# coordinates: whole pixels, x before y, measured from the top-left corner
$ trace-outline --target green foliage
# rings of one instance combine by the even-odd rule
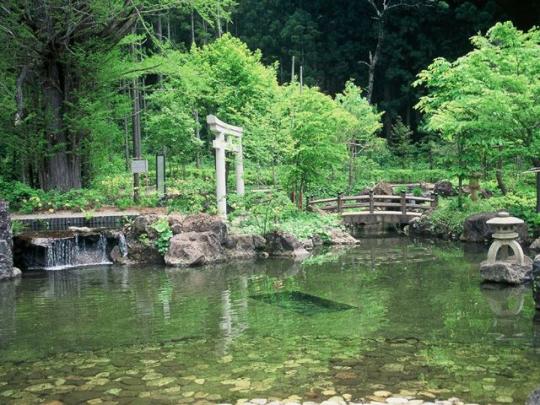
[[[423,194],[423,190],[419,187],[415,187],[414,189],[413,187],[412,194],[417,197],[421,197]]]
[[[279,230],[287,232],[300,239],[305,239],[317,235],[326,241],[331,230],[339,227],[340,220],[337,215],[322,215],[298,210],[284,193],[276,192],[269,193],[249,193],[243,198],[235,197],[230,207],[235,210],[230,214],[232,222],[237,224],[239,232],[254,233],[263,235],[274,230]]]
[[[61,210],[84,212],[109,206],[125,209],[133,206],[131,179],[125,175],[112,175],[108,177],[103,177],[98,181],[94,182],[94,187],[85,189],[73,189],[67,192],[51,191],[46,192],[42,190],[32,188],[22,182],[12,182],[0,179],[0,196],[10,203],[10,208],[15,212],[30,213],[44,211],[53,212]],[[141,205],[149,207],[157,206],[158,198],[155,192],[142,194]]]
[[[182,177],[170,178],[168,186],[168,196],[167,205],[169,212],[194,213],[205,212],[215,214],[216,210],[214,167],[205,167],[198,169],[191,167],[186,167]]]
[[[336,100],[340,106],[356,118],[356,119],[348,129],[349,135],[349,139],[353,142],[361,144],[361,149],[368,149],[376,140],[375,135],[381,130],[382,126],[381,120],[383,113],[377,111],[375,107],[369,104],[366,98],[362,96],[362,89],[354,84],[354,81],[351,80],[345,83],[345,88],[342,93],[336,95]]]
[[[513,194],[495,197],[488,199],[481,199],[475,202],[468,199],[464,200],[462,207],[459,207],[459,203],[457,198],[445,199],[441,200],[439,206],[431,215],[428,220],[433,231],[437,234],[459,236],[463,231],[463,225],[466,218],[472,215],[484,212],[494,212],[506,209],[510,214],[525,220],[528,224],[530,233],[536,233],[540,226],[540,215],[535,212],[535,204],[534,199],[529,196],[520,196]]]
[[[140,243],[141,243],[146,246],[150,246],[150,240],[148,234],[144,233],[140,235],[139,235],[138,239]]]
[[[437,234],[446,235],[452,235],[457,238],[462,234],[464,221],[469,216],[483,212],[494,212],[502,207],[491,199],[487,200],[479,200],[475,202],[467,199],[460,209],[457,197],[440,201],[439,206],[429,217],[429,221],[432,231]]]
[[[540,105],[540,30],[533,28],[527,33],[517,29],[509,22],[496,24],[485,36],[477,35],[471,41],[475,49],[452,63],[440,57],[418,75],[417,85],[424,85],[430,93],[420,99],[417,109],[425,114],[427,129],[441,134],[443,141],[452,146],[451,152],[446,159],[452,164],[448,167],[458,176],[465,177],[482,170],[481,162],[494,164],[501,158],[523,157],[536,159],[540,151],[540,128],[538,124]]]
[[[297,211],[295,214],[283,220],[279,225],[279,229],[292,234],[299,239],[305,239],[317,235],[324,241],[328,241],[330,231],[340,227],[341,222],[341,218],[337,215],[328,214],[324,215],[314,213]]]
[[[20,234],[26,230],[26,226],[20,221],[16,220],[12,220],[11,223],[11,229],[12,235],[16,236],[16,235]]]
[[[391,136],[389,145],[392,152],[400,163],[402,168],[406,168],[414,152],[414,147],[412,143],[411,137],[413,133],[409,127],[403,123],[401,117],[398,117],[391,130]]]
[[[269,193],[248,193],[242,197],[237,196],[230,199],[231,207],[233,211],[231,214],[231,219],[240,218],[242,228],[253,230],[255,233],[263,235],[277,228],[284,218],[288,218],[297,210],[284,193],[276,192]]]
[[[163,256],[167,253],[169,246],[169,242],[173,235],[172,231],[169,225],[167,218],[161,218],[151,225],[151,226],[158,234],[156,239],[154,243],[159,252]]]
[[[318,89],[305,86],[302,90],[295,84],[284,87],[278,103],[278,113],[282,118],[279,129],[289,146],[285,156],[285,161],[281,171],[284,188],[298,192],[309,192],[310,187],[329,183],[337,170],[341,169],[347,157],[346,134],[356,123],[355,117],[343,109],[331,98],[321,93]]]

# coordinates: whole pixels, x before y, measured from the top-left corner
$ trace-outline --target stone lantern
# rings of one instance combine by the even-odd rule
[[[525,265],[525,257],[522,249],[518,241],[517,226],[522,224],[525,222],[518,218],[510,216],[508,212],[498,212],[498,216],[487,221],[487,223],[495,230],[492,236],[494,240],[489,248],[487,262],[493,265],[496,261],[498,252],[501,251],[501,259],[505,260],[509,259],[509,248],[514,252],[514,261],[518,264]]]
[[[484,281],[510,284],[521,284],[531,279],[532,265],[532,261],[529,257],[524,255],[523,251],[518,241],[518,236],[517,227],[525,222],[518,218],[512,217],[506,212],[501,212],[495,217],[486,222],[494,229],[492,246],[489,248],[487,260],[482,262],[480,266],[480,272],[481,276]],[[509,249],[514,253],[511,257],[509,254]]]

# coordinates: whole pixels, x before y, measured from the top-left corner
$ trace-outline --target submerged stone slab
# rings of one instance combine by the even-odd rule
[[[483,281],[490,282],[512,284],[521,284],[531,280],[532,274],[532,267],[533,261],[527,256],[525,256],[525,265],[521,265],[511,260],[501,261],[496,261],[493,263],[488,263],[487,261],[483,261],[480,266],[480,274]]]
[[[297,291],[290,291],[286,292],[281,292],[270,294],[263,294],[250,296],[250,298],[269,304],[272,304],[284,309],[290,310],[305,315],[313,315],[318,313],[343,311],[348,310],[355,309],[356,307],[346,304],[341,303]]]

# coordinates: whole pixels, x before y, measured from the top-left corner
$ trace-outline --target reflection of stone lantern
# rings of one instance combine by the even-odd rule
[[[530,280],[532,267],[532,261],[529,257],[524,255],[523,251],[518,241],[517,227],[525,222],[518,218],[512,217],[506,212],[500,212],[498,216],[487,221],[487,224],[491,226],[494,230],[492,244],[489,249],[487,260],[481,263],[480,270],[481,275],[484,281],[508,283],[509,284],[519,284]],[[509,256],[510,248],[513,252],[513,256]],[[500,250],[500,259],[496,259]]]
[[[500,212],[498,216],[487,221],[487,224],[494,228],[494,232],[492,236],[494,240],[488,252],[487,262],[490,264],[495,264],[499,250],[501,250],[501,259],[505,260],[509,259],[508,252],[510,247],[514,253],[515,262],[521,265],[525,265],[525,259],[523,251],[518,241],[517,226],[522,224],[525,222],[517,217],[512,217],[506,212]]]

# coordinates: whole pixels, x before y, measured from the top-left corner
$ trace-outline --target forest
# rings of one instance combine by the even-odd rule
[[[90,211],[109,206],[120,208],[166,206],[170,212],[216,212],[213,134],[208,131],[205,116],[212,114],[227,122],[244,128],[245,199],[230,200],[231,209],[243,207],[255,217],[271,218],[279,223],[286,216],[301,216],[307,198],[359,193],[380,182],[427,184],[446,179],[454,184],[458,195],[443,202],[433,216],[437,224],[450,232],[458,231],[464,215],[503,207],[538,228],[537,181],[529,169],[540,165],[540,56],[539,3],[504,0],[385,0],[329,1],[239,0],[101,0],[83,1],[5,0],[0,7],[0,69],[3,79],[0,89],[0,193],[14,211],[29,212],[68,210]],[[167,160],[167,198],[161,198],[155,190],[155,155],[164,154]],[[131,158],[148,158],[150,171],[140,176],[131,174]],[[252,191],[271,190],[265,196]]]

